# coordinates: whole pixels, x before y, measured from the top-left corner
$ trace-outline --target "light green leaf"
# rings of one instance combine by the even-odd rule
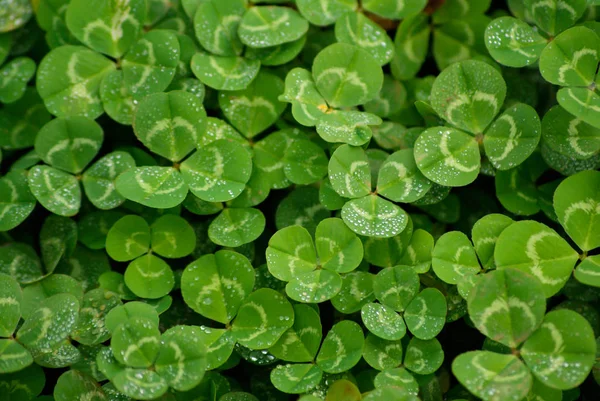
[[[16,340],[8,338],[7,339],[1,338],[0,341],[0,373],[4,376],[9,373],[21,371],[25,368],[33,363],[34,361],[29,351],[16,341]],[[8,336],[12,336],[12,331]]]
[[[11,0],[2,0],[0,3],[0,9],[2,9],[2,13],[0,15],[0,33],[12,31],[26,24],[33,14],[32,5],[26,0],[19,0],[15,1]]]
[[[195,247],[196,243],[196,235],[191,225],[184,219],[176,215],[167,214],[160,217],[150,226],[152,250],[159,255],[168,258],[180,258],[191,254]]]
[[[361,318],[366,328],[372,333],[381,339],[390,340],[400,340],[406,335],[406,326],[401,316],[398,314],[391,308],[385,305],[376,303],[367,303],[361,309]]]
[[[424,13],[402,19],[394,37],[395,50],[394,55],[390,65],[392,74],[397,80],[404,80],[414,78],[420,69],[426,58],[429,46],[429,41],[431,33],[431,29],[428,18]]]
[[[355,233],[366,236],[385,238],[396,236],[404,230],[408,223],[408,216],[404,210],[392,203],[373,194],[357,199],[353,199],[346,203],[342,210],[342,217],[344,221]]]
[[[329,218],[321,221],[317,227],[315,238],[316,247],[320,264],[325,269],[341,273],[347,273],[358,267],[362,260],[363,252],[363,247],[359,238],[338,218]]]
[[[498,268],[512,267],[527,272],[539,279],[543,286],[545,296],[549,297],[557,293],[564,285],[571,274],[578,255],[555,231],[541,223],[533,221],[520,221],[512,224],[501,233],[497,241],[494,256]]]
[[[588,3],[584,0],[525,0],[525,10],[536,25],[551,36],[555,36],[559,33],[572,26],[582,16]]]
[[[375,369],[382,370],[393,368],[399,366],[402,361],[403,352],[402,343],[399,341],[390,341],[382,339],[371,333],[368,333],[366,338],[365,345],[363,352],[363,357],[368,364]]]
[[[148,252],[150,248],[150,228],[148,224],[142,217],[134,215],[127,215],[118,220],[109,230],[106,237],[106,251],[111,258],[117,261],[130,261]]]
[[[35,166],[29,171],[28,176],[29,189],[38,201],[47,209],[53,213],[63,216],[72,216],[78,213],[81,203],[81,190],[76,177],[57,169],[47,166]]]
[[[309,362],[313,360],[316,355],[321,343],[322,335],[322,328],[319,314],[311,306],[300,304],[293,305],[294,311],[294,323],[292,327],[286,331],[280,339],[268,350],[271,354],[280,359],[291,362]]]
[[[229,323],[236,315],[242,303],[252,290],[255,280],[255,273],[249,261],[242,255],[232,251],[222,250],[212,254],[205,255],[188,265],[184,271],[181,280],[181,289],[184,300],[188,306],[201,315],[224,324]]]
[[[307,35],[305,34],[297,40],[274,46],[261,48],[256,48],[248,47],[246,50],[245,57],[260,61],[261,65],[268,66],[280,66],[288,63],[295,59],[300,54],[304,48],[307,40]]]
[[[278,100],[279,96],[284,92],[284,82],[277,76],[269,72],[261,71],[256,77],[244,90],[234,91],[223,91],[219,93],[219,104],[223,113],[234,127],[242,133],[246,138],[251,138],[262,132],[275,123],[285,108],[285,104]]]
[[[149,367],[153,364],[159,351],[160,345],[160,333],[157,326],[155,326],[151,320],[141,317],[133,317],[116,328],[111,339],[111,348],[116,359],[120,363],[130,367],[139,367],[137,368]]]
[[[413,224],[412,219],[409,218],[407,226],[399,235],[389,238],[362,237],[361,239],[364,247],[364,259],[370,264],[381,267],[391,267],[399,264],[398,262],[407,249],[407,247],[413,234]]]
[[[464,132],[452,128],[434,127],[426,130],[420,135],[415,143],[414,155],[417,166],[426,178],[438,184],[445,186],[464,186],[473,182],[478,176],[480,169],[480,157],[478,145],[474,138]]]
[[[593,330],[585,318],[575,312],[565,309],[549,312],[544,319],[539,329],[529,337],[521,349],[521,353],[527,365],[538,380],[550,387],[563,390],[571,389],[581,384],[589,374],[595,361],[596,347]]]
[[[125,283],[130,290],[136,295],[141,298],[154,299],[160,298],[168,294],[173,288],[175,284],[175,280],[174,275],[169,265],[161,259],[152,254],[146,254],[136,259],[130,263],[125,271],[124,276]]]
[[[261,48],[279,45],[297,40],[305,34],[308,30],[309,24],[298,12],[290,8],[277,6],[256,6],[248,9],[240,21],[237,33],[242,43],[255,48]]]
[[[391,19],[401,19],[415,15],[421,12],[425,7],[428,1],[424,0],[414,0],[410,1],[400,0],[365,0],[361,4],[366,10],[384,18]]]
[[[125,86],[135,99],[141,99],[147,95],[163,91],[168,87],[175,75],[180,56],[180,48],[177,36],[172,30],[153,30],[141,37],[130,49],[122,61],[122,67]]]
[[[342,280],[338,272],[321,269],[312,271],[296,274],[286,286],[286,293],[293,301],[308,303],[319,303],[327,301],[337,295],[341,289],[342,285]]]
[[[375,376],[374,383],[376,388],[388,386],[392,386],[404,388],[410,393],[416,396],[419,391],[419,385],[413,376],[403,367],[394,367],[396,368],[387,369],[380,372]]]
[[[250,243],[255,240],[261,235],[265,228],[266,220],[263,214],[260,210],[253,208],[227,208],[220,213],[211,223],[208,230],[208,234],[211,241],[218,245],[232,247],[236,247]]]
[[[595,255],[593,256],[589,256],[582,261],[577,267],[574,273],[574,277],[580,282],[587,285],[596,287],[600,287],[600,255]]]
[[[206,369],[211,370],[222,366],[231,356],[233,352],[235,344],[235,339],[230,330],[220,329],[215,329],[204,326],[201,326],[201,331],[198,337],[207,348],[206,361]]]
[[[343,320],[333,326],[324,340],[316,360],[317,364],[324,372],[331,373],[340,373],[348,370],[355,366],[361,359],[364,343],[364,335],[360,326],[356,323],[349,320]]]
[[[413,298],[409,305],[405,308],[404,319],[409,330],[416,338],[423,340],[430,340],[436,337],[441,331],[446,321],[447,307],[446,297],[436,288],[426,288]]]
[[[133,121],[133,116],[135,111],[136,105],[131,94],[125,85],[122,70],[113,70],[103,77],[100,87],[100,96],[104,110],[113,120],[125,125],[131,125]]]
[[[311,74],[308,70],[301,68],[292,68],[285,77],[285,91],[278,99],[283,102],[288,102],[292,104],[292,113],[296,121],[305,126],[315,126],[328,110],[328,106],[325,100],[318,90]]]
[[[370,273],[361,271],[357,271],[343,275],[343,281],[341,290],[331,301],[334,308],[342,313],[349,314],[357,312],[367,303],[375,300],[375,296],[373,293],[373,283],[374,275]]]
[[[100,125],[88,118],[76,116],[54,119],[42,127],[35,141],[35,148],[36,152],[42,159],[46,163],[54,167],[73,174],[77,174],[84,170],[99,151],[103,140],[103,131]]]
[[[245,185],[250,178],[252,170],[252,161],[250,155],[239,143],[225,139],[212,142],[195,152],[192,156],[182,163],[181,168],[182,177],[189,187],[192,193],[203,200],[211,202],[221,202],[230,200],[235,198],[245,189]]]
[[[104,112],[99,95],[99,87],[104,76],[115,69],[113,62],[101,55],[81,46],[63,46],[50,51],[42,60],[38,69],[36,84],[39,93],[49,112],[59,117],[74,116],[82,116],[90,118],[96,118]]]
[[[323,373],[319,366],[311,364],[289,364],[287,365],[280,365],[271,371],[270,375],[271,381],[276,388],[284,393],[293,394],[299,394],[307,392],[315,388],[320,383]]]
[[[437,276],[443,281],[450,284],[457,284],[463,277],[478,274],[481,270],[477,256],[472,244],[465,234],[457,231],[453,231],[444,234],[438,240],[433,251],[433,255],[432,263],[433,269]]]
[[[574,242],[584,251],[588,251],[600,247],[600,172],[596,171],[583,171],[567,178],[561,182],[554,194],[554,206],[559,222]]]
[[[397,202],[409,203],[421,198],[428,192],[431,187],[431,183],[418,169],[414,159],[413,150],[408,149],[395,152],[386,159],[379,170],[377,185],[377,192],[383,196]]]
[[[76,370],[69,370],[62,374],[58,379],[54,388],[53,394],[56,401],[82,401],[86,400],[103,401],[109,401],[109,399],[96,381],[88,375]]]
[[[0,70],[0,101],[6,104],[16,102],[24,96],[27,86],[27,84],[35,74],[36,66],[35,62],[31,59],[27,57],[18,57],[5,64]]]
[[[105,316],[114,308],[121,305],[121,301],[117,294],[99,288],[90,291],[85,294],[81,303],[81,309],[77,324],[74,330],[71,334],[71,337],[81,344],[88,345],[95,345],[106,341],[110,338],[111,332],[105,327]]]
[[[474,134],[482,133],[497,114],[502,106],[506,95],[506,85],[503,78],[497,70],[488,64],[480,61],[470,60],[455,63],[443,71],[436,79],[433,85],[431,95],[431,105],[436,112],[452,125]]]
[[[252,60],[237,56],[217,56],[198,52],[192,57],[191,68],[193,73],[200,81],[209,87],[219,90],[245,90],[256,77],[260,68],[260,61],[256,60]],[[213,3],[218,3],[218,1],[213,1]]]
[[[162,334],[159,352],[155,363],[156,371],[168,384],[172,388],[178,391],[187,391],[197,386],[201,381],[206,370],[206,347],[200,337],[201,329],[194,326],[174,326]]]
[[[294,225],[277,231],[269,240],[269,245],[266,251],[266,256],[268,268],[271,274],[277,278],[284,281],[289,281],[298,274],[313,271],[317,266],[317,257],[315,248],[310,233],[303,227]]]
[[[328,160],[324,150],[314,142],[307,140],[294,141],[286,150],[283,161],[284,163],[284,172],[288,180],[295,184],[306,185],[314,183],[323,178],[328,173]]]
[[[242,52],[243,46],[237,34],[239,24],[246,10],[246,5],[244,0],[236,0],[224,2],[217,0],[210,0],[199,3],[197,10],[194,14],[190,15],[193,19],[196,36],[200,44],[210,52],[216,55],[227,56],[234,56],[238,55]]]
[[[232,327],[233,333],[240,344],[253,349],[267,349],[274,345],[284,333],[293,325],[294,317],[294,312],[292,306],[283,295],[276,291],[268,288],[262,288],[250,294],[243,302],[239,309],[238,315],[233,322]]]
[[[116,190],[115,181],[119,174],[135,167],[135,161],[129,153],[121,151],[117,151],[108,154],[103,157],[90,166],[84,173],[82,177],[82,181],[85,193],[89,201],[99,209],[106,210],[116,208],[127,200]]]
[[[347,12],[357,10],[358,5],[356,0],[297,0],[297,5],[298,9],[304,18],[306,18],[311,24],[319,26],[326,26],[335,23],[337,19]]]
[[[362,400],[365,401],[376,401],[380,400],[393,401],[416,401],[420,399],[418,397],[402,387],[398,387],[394,385],[392,386],[385,386],[377,388],[369,392]]]
[[[254,149],[254,157],[253,159],[254,165],[264,173],[272,188],[277,189],[286,188],[291,184],[285,175],[283,159],[287,148],[293,144],[297,140],[307,139],[305,135],[297,129],[291,128],[277,131],[256,142]]]
[[[376,59],[367,52],[358,47],[343,43],[337,43],[324,48],[316,57],[313,64],[312,72],[317,88],[331,106],[339,108],[356,106],[367,102],[375,97],[383,85],[383,73]]]
[[[431,374],[438,370],[442,365],[444,358],[444,354],[441,345],[437,339],[425,340],[421,340],[415,337],[411,339],[406,349],[406,352],[404,360],[404,365],[408,370],[421,375]]]
[[[546,112],[542,120],[542,135],[544,143],[548,145],[551,149],[565,156],[577,159],[588,159],[598,153],[600,149],[600,130],[592,126],[573,116],[562,107],[557,105]]]
[[[117,373],[111,380],[117,390],[126,396],[141,400],[149,400],[156,399],[166,393],[168,389],[168,383],[157,373],[148,369],[126,368]]]
[[[145,166],[130,169],[119,175],[116,180],[115,184],[118,192],[123,196],[128,199],[148,207],[162,209],[167,209],[178,205],[183,202],[188,192],[188,187],[178,170],[171,167]]]
[[[545,311],[545,300],[541,283],[532,276],[519,270],[508,268],[489,272],[482,277],[471,291],[468,300],[469,315],[475,326],[484,334],[491,339],[510,347],[515,348],[524,341],[537,329],[543,318]]]
[[[29,189],[27,175],[26,171],[12,171],[0,178],[0,232],[11,230],[23,222],[30,214],[34,210],[36,203],[36,199]]]
[[[582,121],[596,128],[600,128],[600,97],[593,91],[586,88],[563,88],[558,91],[557,96],[558,103],[568,112]]]
[[[511,67],[522,67],[533,64],[537,60],[544,49],[547,43],[546,39],[525,22],[513,17],[507,16],[494,19],[487,27],[485,33],[485,44],[492,57],[501,64]]]
[[[380,65],[384,65],[390,62],[394,54],[394,45],[383,28],[372,21],[361,13],[348,12],[337,19],[335,26],[335,32],[336,38],[339,43],[345,43],[357,46],[368,52]]]
[[[366,154],[362,148],[346,145],[342,145],[335,150],[331,157],[328,168],[330,181],[333,188],[340,196],[348,198],[358,198],[367,195],[371,192],[371,175],[369,167],[369,161]]]
[[[459,381],[463,385],[471,392],[486,401],[500,399],[510,401],[522,400],[529,392],[532,386],[532,377],[528,370],[518,357],[511,355],[499,354],[487,351],[471,351],[458,356],[452,363],[452,371]]]
[[[396,311],[400,312],[404,311],[416,295],[419,289],[419,279],[417,273],[411,268],[407,266],[396,266],[383,269],[376,275],[373,284],[373,290],[377,298],[382,304],[391,308]]]
[[[480,219],[473,225],[472,232],[472,240],[478,257],[485,270],[495,266],[494,256],[494,252],[497,240],[502,231],[514,222],[510,217],[500,214],[489,214]]]
[[[508,109],[497,119],[492,124],[486,132],[483,139],[484,148],[487,157],[494,167],[501,170],[507,170],[523,163],[536,149],[541,136],[541,124],[539,118],[535,109],[528,105],[522,103],[518,103]]]
[[[416,229],[414,232],[406,249],[406,251],[398,263],[401,264],[411,266],[418,274],[426,273],[430,269],[432,262],[432,255],[434,247],[434,238],[430,233],[422,229]]]
[[[194,149],[206,127],[206,111],[195,95],[184,91],[173,91],[166,93],[158,93],[147,96],[140,102],[136,110],[133,123],[133,128],[138,139],[153,152],[174,162],[180,161]]]
[[[136,301],[132,301],[116,307],[108,313],[105,319],[105,327],[113,334],[117,328],[131,319],[139,317],[151,322],[153,326],[158,326],[159,322],[159,315],[154,307],[144,302]]]
[[[0,274],[0,337],[12,337],[13,334],[21,317],[21,308],[22,292],[18,282],[11,276],[4,274]],[[6,344],[7,348],[10,344]],[[2,359],[0,356],[0,362]]]
[[[382,120],[374,114],[357,111],[352,111],[336,110],[325,114],[319,118],[316,124],[317,131],[320,137],[326,141],[333,143],[340,142],[349,144],[355,146],[362,146],[371,139],[372,133],[370,126],[381,124]]]

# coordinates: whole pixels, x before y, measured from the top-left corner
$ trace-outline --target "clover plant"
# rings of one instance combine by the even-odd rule
[[[448,400],[521,401],[596,400],[600,391],[600,115],[600,0],[0,0],[0,399],[15,401],[435,401]]]

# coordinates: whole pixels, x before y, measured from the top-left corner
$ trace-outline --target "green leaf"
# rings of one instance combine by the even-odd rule
[[[558,91],[557,96],[558,103],[568,112],[578,118],[582,121],[591,125],[596,128],[600,128],[600,97],[587,88],[563,88]]]
[[[16,102],[24,96],[27,86],[27,84],[35,74],[36,66],[35,62],[29,58],[25,57],[19,57],[12,60],[0,68],[0,101],[6,104]]]
[[[552,37],[570,27],[581,17],[585,10],[587,3],[585,0],[567,0],[562,2],[558,0],[551,0],[547,1],[541,0],[525,0],[525,10],[536,25]]]
[[[232,326],[232,330],[235,337],[240,344],[252,349],[265,349],[269,348],[275,344],[283,334],[287,330],[293,325],[294,317],[294,312],[292,306],[283,295],[276,291],[268,288],[263,288],[255,291],[246,298],[241,305],[237,316],[233,322]]]
[[[114,58],[120,58],[134,43],[142,29],[142,25],[146,16],[146,6],[143,0],[134,0],[130,2],[113,2],[109,3],[101,1],[90,2],[85,0],[76,0],[69,3],[66,13],[66,23],[70,32],[80,41],[95,51],[106,54]]]
[[[280,365],[271,371],[270,375],[271,381],[277,390],[290,394],[299,394],[307,392],[315,388],[320,383],[323,372],[318,366],[308,363],[310,364],[296,364]]]
[[[317,131],[320,137],[326,141],[333,143],[340,142],[349,144],[355,146],[361,146],[368,142],[372,135],[371,125],[376,125],[381,124],[382,120],[374,114],[356,111],[335,110],[325,114],[319,118],[316,124]]]
[[[426,288],[413,298],[409,305],[405,308],[404,319],[409,330],[416,338],[423,340],[430,340],[436,337],[441,331],[446,321],[447,309],[446,297],[436,288]]]
[[[166,209],[174,207],[182,203],[188,192],[188,187],[178,170],[171,167],[145,166],[130,169],[119,175],[115,182],[117,191],[123,196],[128,199],[148,207],[162,209]]]
[[[206,370],[206,348],[200,337],[201,329],[193,326],[174,326],[161,335],[161,344],[157,358],[155,363],[156,371],[168,384],[172,388],[178,391],[187,391],[197,386],[201,381]]]
[[[111,348],[115,357],[120,363],[130,367],[135,367],[139,368],[150,367],[154,362],[160,349],[160,333],[158,329],[151,320],[141,317],[133,317],[117,327],[113,333],[111,341]]]
[[[0,147],[7,149],[22,149],[32,147],[39,130],[44,125],[50,120],[51,116],[44,105],[37,91],[34,87],[27,87],[23,96],[14,103],[6,104],[0,112]]]
[[[482,133],[497,114],[502,106],[506,95],[506,84],[499,72],[488,64],[480,61],[470,60],[456,63],[447,68],[436,78],[431,91],[431,104],[434,110],[447,121],[458,128],[474,134]]]
[[[90,166],[84,173],[82,177],[82,181],[85,193],[89,201],[99,209],[106,210],[113,209],[124,203],[126,199],[116,190],[115,183],[116,178],[122,173],[135,167],[135,161],[129,153],[121,151],[117,151],[108,154],[103,157]]]
[[[206,369],[211,370],[219,367],[226,363],[227,361],[232,355],[236,341],[231,331],[223,329],[213,329],[205,326],[201,326],[201,330],[199,337],[207,348],[206,361]]]
[[[331,373],[340,373],[348,370],[355,366],[361,359],[364,342],[364,335],[362,330],[358,324],[349,320],[343,320],[333,326],[324,340],[316,360],[317,364],[324,372]]]
[[[279,229],[292,225],[299,225],[305,228],[311,233],[315,232],[317,224],[324,219],[330,217],[331,213],[319,202],[319,190],[313,186],[308,186],[304,187],[299,187],[293,190],[279,205],[276,210],[275,219],[276,227]]]
[[[262,66],[278,66],[286,64],[295,59],[301,52],[303,50],[307,40],[307,35],[305,34],[297,40],[274,46],[261,48],[248,47],[244,57],[260,61]]]
[[[256,77],[260,68],[260,61],[256,60],[252,60],[237,56],[217,56],[200,52],[194,55],[192,59],[191,66],[192,71],[199,80],[206,85],[214,89],[221,90],[233,90],[237,91],[246,89]],[[216,0],[211,3],[218,3]]]
[[[297,129],[284,129],[270,134],[256,143],[254,147],[254,154],[253,163],[265,176],[270,183],[271,188],[277,189],[286,188],[291,184],[285,175],[283,159],[287,148],[293,144],[295,140],[307,139],[305,135]]]
[[[600,230],[599,226],[600,218],[600,172],[596,171],[583,171],[567,178],[561,182],[554,194],[554,206],[559,222],[574,242],[584,251],[588,251],[600,247]]]
[[[396,368],[386,369],[376,375],[374,381],[375,387],[379,388],[387,386],[392,386],[404,388],[410,393],[416,396],[419,391],[419,385],[413,376],[403,367],[394,367]]]
[[[122,70],[113,70],[103,77],[100,87],[100,96],[105,112],[114,120],[125,125],[131,125],[133,120],[133,116],[136,106],[131,93],[125,86]]]
[[[178,162],[195,149],[199,139],[206,127],[206,111],[195,95],[184,91],[173,91],[166,93],[158,93],[147,96],[140,102],[135,112],[133,127],[137,138],[154,153],[164,157],[174,162]]]
[[[268,350],[271,354],[280,359],[291,362],[311,362],[316,355],[321,343],[322,335],[322,328],[319,314],[311,306],[300,304],[293,305],[294,311],[294,322],[292,327],[286,331],[278,341]]]
[[[176,215],[167,214],[160,217],[150,226],[152,250],[161,256],[168,258],[180,258],[188,255],[192,253],[196,244],[196,237],[193,227],[184,219]]]
[[[478,145],[474,138],[462,131],[452,128],[434,127],[425,130],[416,140],[414,150],[414,158],[419,169],[426,178],[440,185],[453,187],[468,185],[476,179],[480,170],[480,157]]]
[[[317,227],[315,237],[316,249],[318,254],[320,265],[325,269],[341,273],[347,273],[357,268],[362,261],[363,253],[363,247],[359,238],[338,218],[329,218],[321,221]]]
[[[297,5],[298,9],[304,18],[306,18],[311,24],[319,26],[326,26],[335,23],[338,18],[348,11],[355,11],[358,5],[356,0],[327,0],[323,1],[319,0],[297,0]]]
[[[540,72],[545,80],[556,85],[567,86],[588,86],[593,83],[600,58],[600,38],[592,30],[585,27],[574,27],[562,33],[552,40],[541,53],[540,62]]]
[[[334,307],[334,308],[342,313],[348,314],[358,312],[367,303],[375,300],[375,296],[373,293],[373,281],[374,275],[363,271],[356,271],[345,275],[344,274],[341,291],[330,301]]]
[[[130,49],[121,62],[125,86],[135,99],[141,99],[148,95],[164,91],[168,87],[175,75],[180,56],[180,46],[176,35],[173,31],[165,30],[153,30],[141,37]]]
[[[400,341],[390,341],[382,339],[372,333],[368,333],[366,338],[365,345],[363,352],[363,357],[368,364],[375,369],[382,370],[393,368],[401,364],[402,361],[403,351],[402,345]]]
[[[30,400],[39,395],[44,388],[46,381],[43,369],[37,365],[34,364],[20,371],[0,376],[0,386],[6,389],[4,394],[8,394],[10,400]]]
[[[386,159],[379,170],[377,185],[377,192],[383,196],[397,202],[409,203],[421,198],[428,192],[431,187],[431,182],[417,169],[412,149],[406,149],[395,152]]]
[[[348,198],[358,198],[367,195],[371,192],[371,175],[369,167],[369,161],[366,154],[362,148],[346,145],[342,145],[335,150],[331,157],[328,168],[330,181],[333,188],[340,196]]]
[[[526,216],[533,215],[540,211],[539,198],[538,191],[534,183],[528,175],[525,164],[514,169],[503,171],[497,171],[495,181],[496,195],[501,204],[509,211],[518,215]]]
[[[193,19],[196,36],[200,44],[207,50],[215,55],[228,56],[234,56],[238,55],[242,52],[243,46],[237,34],[238,28],[242,17],[246,11],[245,2],[242,0],[236,0],[224,2],[217,0],[211,0],[199,3],[197,10],[194,14],[190,15]]]
[[[419,288],[419,279],[417,273],[411,267],[405,266],[395,266],[383,269],[376,275],[373,284],[373,290],[377,298],[382,304],[391,308],[396,311],[401,312],[405,310],[412,300],[417,295]]]
[[[13,277],[4,274],[0,274],[0,337],[11,337],[13,334],[21,317],[21,306],[22,292],[18,282]]]
[[[79,309],[79,303],[76,297],[70,294],[63,293],[55,295],[41,302],[36,310],[29,316],[25,322],[19,329],[16,337],[17,341],[26,347],[35,354],[50,351],[61,342],[66,339],[75,327],[77,320]]]
[[[507,16],[494,19],[488,26],[485,32],[485,44],[492,57],[501,64],[511,67],[523,67],[533,64],[539,57],[546,46],[547,42],[537,31],[525,22],[513,17]]]
[[[185,303],[196,312],[210,319],[226,324],[230,322],[236,315],[242,303],[252,290],[255,280],[255,273],[249,261],[242,255],[232,251],[222,250],[212,254],[205,255],[188,265],[181,276],[181,289]]]
[[[400,259],[407,249],[407,247],[413,234],[413,224],[412,219],[409,218],[407,226],[400,234],[394,237],[388,238],[362,237],[364,249],[364,259],[371,264],[381,267],[389,267],[397,265]]]
[[[123,274],[111,271],[101,274],[98,279],[99,287],[116,294],[123,300],[132,300],[136,298],[135,294],[134,294],[126,287]]]
[[[103,140],[103,132],[101,127],[94,121],[85,117],[73,116],[74,117],[57,118],[48,123],[40,130],[35,142],[35,149],[37,153],[43,161],[52,166],[70,173],[77,174],[84,170],[99,151]]]
[[[94,345],[102,343],[110,338],[111,333],[105,326],[105,316],[114,308],[121,305],[121,301],[117,294],[99,288],[90,291],[85,294],[81,303],[81,309],[77,324],[74,330],[71,334],[72,338],[81,344],[90,345]]]
[[[151,322],[154,326],[158,326],[159,322],[159,317],[158,313],[154,307],[144,302],[136,301],[132,301],[116,307],[108,313],[105,319],[105,327],[112,333],[122,324],[135,317],[139,317]]]
[[[481,270],[477,256],[472,244],[465,234],[457,231],[454,231],[443,234],[438,240],[433,251],[433,255],[432,263],[433,269],[437,276],[443,281],[450,284],[456,284],[466,276],[474,275],[480,272]]]
[[[146,369],[128,368],[122,370],[111,379],[116,389],[126,396],[141,400],[149,400],[156,399],[166,393],[168,389],[168,384],[160,375],[153,371]]]
[[[428,23],[429,21],[428,17],[422,13],[414,16],[408,17],[402,20],[396,32],[394,40],[395,48],[394,57],[390,64],[392,75],[398,80],[404,80],[414,78],[420,69],[426,58],[429,47],[429,41],[431,33],[431,29]]]
[[[512,224],[501,233],[497,241],[494,255],[497,267],[502,268],[510,267],[527,272],[539,279],[543,286],[545,296],[549,297],[557,293],[564,285],[571,274],[578,255],[555,231],[543,224],[533,221],[520,221]]]
[[[426,273],[430,269],[432,262],[432,255],[434,247],[434,240],[433,235],[422,229],[415,230],[403,256],[399,261],[400,264],[411,266],[418,274]]]
[[[330,105],[337,108],[350,107],[366,103],[377,95],[383,84],[383,73],[377,60],[367,52],[358,47],[343,43],[337,43],[327,47],[320,52],[314,60],[312,72],[317,88]]]
[[[25,286],[23,292],[23,296],[21,304],[21,316],[25,319],[29,319],[32,313],[39,309],[40,303],[57,294],[71,294],[81,303],[83,296],[83,290],[82,286],[77,280],[70,276],[62,274],[51,274],[43,279],[32,284]]]
[[[130,290],[136,295],[141,298],[154,299],[160,298],[166,295],[173,289],[175,282],[173,273],[169,265],[160,258],[152,254],[146,254],[136,259],[130,263],[125,271],[124,276],[125,283]]]
[[[452,371],[459,381],[463,385],[471,392],[486,401],[490,401],[498,399],[515,401],[522,400],[529,392],[532,386],[532,377],[525,365],[516,356],[499,354],[487,351],[471,351],[458,356],[452,363]]]
[[[266,220],[263,214],[260,210],[253,208],[227,208],[220,213],[211,223],[209,227],[208,234],[211,241],[218,245],[233,247],[237,247],[246,244],[251,243],[261,235],[265,228]]]
[[[542,120],[542,135],[544,143],[548,145],[551,149],[565,156],[577,159],[588,159],[598,153],[600,149],[600,130],[592,126],[573,116],[562,107],[557,105],[546,112]]]
[[[44,57],[39,65],[36,83],[37,89],[49,112],[59,117],[74,116],[82,116],[90,118],[96,118],[104,112],[99,95],[99,87],[104,76],[115,69],[113,62],[101,55],[81,46],[62,46],[51,51]]]
[[[246,138],[252,138],[265,130],[275,123],[285,108],[285,104],[279,101],[278,98],[284,92],[284,82],[277,76],[269,72],[261,71],[256,77],[245,89],[234,91],[223,91],[219,93],[219,105],[223,113],[234,127],[242,133]]]
[[[58,379],[54,388],[53,394],[56,401],[83,401],[87,399],[89,400],[102,401],[108,401],[109,399],[96,381],[91,377],[83,373],[76,370],[69,370],[62,374]]]
[[[521,350],[522,356],[536,378],[549,387],[564,390],[573,388],[581,384],[590,372],[595,360],[596,346],[593,330],[585,318],[575,312],[565,309],[548,312],[539,329],[528,338]]]
[[[109,230],[106,237],[106,251],[111,258],[117,261],[129,261],[147,253],[150,249],[150,243],[151,237],[150,228],[148,224],[142,217],[134,215],[127,215],[118,220]]]
[[[10,32],[26,24],[33,14],[32,5],[26,0],[16,0],[18,1],[3,0],[0,4],[3,8],[3,12],[0,16],[0,32]]]
[[[574,273],[574,277],[580,282],[587,285],[596,287],[600,287],[600,258],[599,254],[594,256],[589,256],[582,261],[577,267]]]
[[[428,1],[424,0],[420,0],[406,1],[402,0],[398,1],[394,0],[365,0],[362,5],[366,10],[387,19],[403,19],[407,17],[413,16],[421,12],[425,7]]]
[[[0,341],[0,372],[4,377],[7,373],[11,373],[21,371],[25,368],[33,363],[34,361],[29,351],[16,341],[13,339],[6,339],[2,338]],[[12,331],[8,336],[12,336]]]
[[[36,199],[31,192],[28,185],[27,174],[25,171],[12,171],[0,178],[0,232],[4,231],[8,231],[20,225],[31,213],[34,209],[36,204]]]
[[[492,271],[482,276],[470,293],[468,300],[469,315],[476,327],[489,338],[512,348],[515,348],[524,341],[537,329],[543,318],[545,311],[545,300],[541,283],[532,276],[519,270],[508,268]]]
[[[57,169],[46,166],[35,166],[29,171],[28,176],[29,189],[38,201],[47,209],[53,213],[63,216],[72,216],[78,213],[81,203],[81,190],[76,177]]]
[[[513,223],[514,221],[507,216],[500,214],[489,214],[480,219],[473,225],[472,232],[472,240],[478,257],[485,270],[495,266],[494,253],[497,240],[502,231]]]
[[[286,286],[286,293],[290,299],[298,302],[311,303],[320,303],[328,300],[334,297],[341,290],[342,284],[341,276],[336,272],[323,269],[296,274]]]
[[[284,172],[287,179],[295,184],[306,185],[314,183],[323,178],[328,173],[328,160],[324,151],[320,146],[309,140],[294,141],[286,150],[284,157]]]
[[[399,401],[417,401],[419,398],[402,387],[392,386],[382,386],[384,387],[377,388],[369,392],[363,399],[363,401],[376,401],[380,400]]]
[[[497,119],[492,124],[486,132],[483,140],[486,156],[495,168],[502,170],[507,170],[524,162],[536,149],[541,136],[541,124],[536,111],[530,106],[522,103],[518,103],[508,109]]]
[[[396,205],[374,194],[371,194],[358,199],[353,199],[346,203],[342,210],[342,217],[345,223],[355,232],[360,235],[384,238],[394,237],[403,231],[406,227],[408,223],[408,216],[405,211]]]
[[[372,303],[367,303],[361,309],[361,315],[363,323],[368,330],[379,338],[387,340],[400,340],[406,335],[406,326],[401,316],[396,313],[392,308],[382,304]]]
[[[278,231],[271,237],[266,253],[267,264],[271,274],[277,278],[284,281],[289,281],[294,277],[300,273],[305,273],[313,271],[317,266],[317,257],[315,248],[313,244],[312,237],[306,229],[300,226],[289,226]]]
[[[384,29],[361,13],[348,12],[337,19],[335,26],[335,34],[338,42],[357,46],[368,52],[380,65],[384,65],[390,62],[394,54],[394,46]]]
[[[237,33],[242,43],[251,47],[260,48],[274,46],[294,41],[303,36],[308,30],[309,24],[298,12],[290,8],[277,6],[256,6],[248,9],[240,21]]]
[[[303,68],[293,68],[287,74],[285,80],[285,89],[283,94],[278,99],[283,102],[288,102],[292,104],[292,114],[297,122],[305,126],[315,126],[328,110],[328,106],[325,100],[318,90],[312,76],[311,72]]]
[[[434,373],[436,371],[441,367],[444,359],[444,354],[441,345],[437,339],[425,340],[421,340],[415,337],[411,339],[406,349],[406,352],[404,360],[404,366],[409,370],[415,373],[422,375]]]

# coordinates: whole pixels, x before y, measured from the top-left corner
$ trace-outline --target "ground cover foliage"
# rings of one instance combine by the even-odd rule
[[[600,1],[587,0],[292,0],[0,0],[0,399],[8,401],[113,401],[136,400],[189,401],[433,401],[452,400],[521,401],[596,400],[600,391],[600,252],[600,75]]]

